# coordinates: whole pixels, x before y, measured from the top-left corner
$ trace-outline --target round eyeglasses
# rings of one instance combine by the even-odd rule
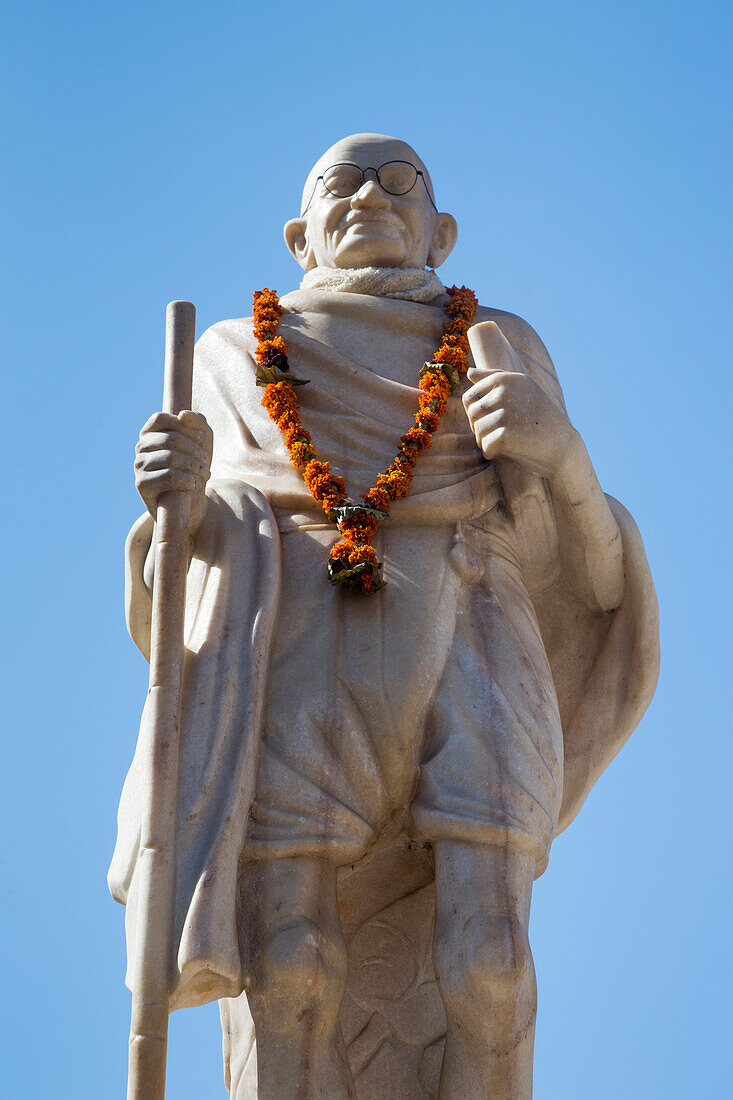
[[[344,198],[352,196],[362,187],[368,172],[373,171],[380,187],[388,194],[395,196],[402,196],[410,192],[416,184],[418,177],[422,178],[426,193],[437,213],[437,209],[427,186],[423,172],[407,161],[395,160],[387,162],[378,168],[370,167],[363,168],[351,163],[338,163],[330,167],[316,179],[312,193],[301,215],[305,214],[312,203],[318,183],[322,181],[325,188],[333,197]]]

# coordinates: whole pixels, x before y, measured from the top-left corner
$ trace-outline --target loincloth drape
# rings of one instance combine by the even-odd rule
[[[463,584],[450,564],[455,527],[385,529],[376,546],[391,582],[378,599],[328,592],[323,564],[334,535],[327,529],[293,530],[282,535],[282,597],[274,634],[254,801],[245,853],[252,858],[315,855],[342,865],[359,861],[398,818],[415,837],[430,840],[446,837],[482,843],[515,843],[533,854],[539,874],[544,869],[560,809],[562,782],[562,732],[553,682],[534,612],[517,559],[511,522],[497,510],[466,534],[484,576],[474,584]]]

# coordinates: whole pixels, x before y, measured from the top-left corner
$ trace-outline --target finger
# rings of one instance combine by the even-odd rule
[[[505,371],[516,373],[522,373],[521,361],[497,325],[491,321],[480,323],[469,328],[467,335],[476,368],[484,372]],[[468,376],[471,381],[473,368],[469,368]]]
[[[474,432],[477,438],[480,439],[482,448],[489,437],[498,430],[507,427],[506,418],[504,411],[500,409],[489,413],[477,419],[473,425]]]
[[[482,437],[481,448],[485,458],[489,460],[507,455],[509,439],[508,438],[508,429],[504,426],[500,426],[495,428],[486,435]]]
[[[201,491],[205,482],[203,478],[182,470],[168,469],[147,476],[137,482],[138,491],[145,501],[154,500],[163,492],[174,491],[181,491],[192,492]]]
[[[180,423],[175,415],[163,412],[156,412],[147,420],[140,432],[140,436],[150,431],[168,431],[180,428]]]
[[[470,423],[475,427],[477,421],[488,413],[506,408],[506,401],[503,389],[500,386],[498,389],[492,390],[466,405],[466,412]]]
[[[202,462],[208,464],[211,456],[209,451],[198,438],[192,438],[179,431],[172,431],[168,432],[150,432],[141,437],[135,448],[136,454],[147,453],[159,450],[177,451],[195,456]]]
[[[200,461],[197,457],[181,452],[166,450],[157,450],[149,453],[143,453],[138,455],[135,460],[135,469],[142,471],[159,471],[167,469],[172,469],[188,471],[198,476],[206,475],[208,478],[209,470],[208,463]]]
[[[205,417],[200,413],[195,412],[191,410],[184,410],[178,413],[178,419],[181,426],[185,430],[190,430],[196,433],[210,433],[211,430]]]
[[[501,371],[486,373],[475,368],[471,368],[477,377],[472,386],[467,389],[462,396],[462,400],[466,409],[471,404],[492,392],[504,392],[511,378],[516,377],[507,372]]]

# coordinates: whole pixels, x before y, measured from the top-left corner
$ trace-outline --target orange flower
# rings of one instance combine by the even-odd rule
[[[442,346],[436,354],[436,361],[443,362],[455,367],[460,373],[464,373],[466,369],[466,355],[459,348],[450,346],[446,347]]]
[[[365,512],[363,513],[354,515],[340,523],[339,528],[344,538],[350,539],[356,542],[367,542],[371,540],[378,530],[378,523],[377,518]]]
[[[472,291],[465,287],[461,287],[453,286],[447,290],[448,297],[444,305],[446,312],[451,316],[455,317],[459,316],[463,319],[473,319],[478,305],[478,301]]]
[[[438,428],[440,421],[440,415],[437,411],[425,410],[417,412],[415,419],[418,427],[430,433],[434,433]]]
[[[447,403],[445,398],[441,393],[433,391],[429,391],[421,394],[418,404],[418,408],[420,412],[426,410],[438,412],[439,416],[444,412]]]
[[[349,589],[367,594],[381,587],[380,567],[372,547],[367,544],[353,546],[347,540],[336,544],[332,549],[329,556],[329,574],[332,584],[345,584]],[[339,579],[342,574],[359,566],[363,566],[357,574],[347,578]]]
[[[256,357],[258,362],[263,363],[266,357],[269,352],[279,352],[286,355],[286,345],[284,340],[279,336],[275,336],[270,339],[260,340],[256,348]]]
[[[304,479],[309,490],[316,501],[323,504],[326,511],[345,497],[345,484],[343,478],[331,475],[329,463],[313,459],[304,470]]]
[[[253,314],[255,321],[265,313],[272,312],[276,313],[278,317],[281,315],[282,311],[277,293],[266,288],[262,290],[254,292],[253,297]]]
[[[349,565],[353,569],[357,564],[368,563],[376,566],[378,564],[376,555],[371,545],[363,544],[350,549],[348,556]]]
[[[273,420],[281,420],[285,413],[290,413],[294,419],[299,417],[298,399],[290,383],[286,381],[275,383],[270,383],[265,388],[261,404],[266,408]]]
[[[353,568],[362,563],[368,563],[378,567],[376,555],[370,544],[355,545],[347,541],[343,541],[336,544],[331,550],[329,556],[332,560],[340,562],[344,568]]]
[[[302,472],[306,469],[310,462],[317,458],[317,453],[311,444],[306,442],[295,442],[289,449],[290,459],[296,469]]]
[[[330,549],[329,557],[334,560],[348,560],[347,557],[350,547],[346,542],[338,542]]]
[[[430,448],[432,442],[430,433],[417,427],[408,430],[401,438],[401,442],[407,447],[413,447],[418,451]]]
[[[266,289],[255,292],[253,296],[253,310],[254,332],[260,342],[272,335],[277,326],[282,311],[276,292]]]
[[[378,485],[387,489],[388,492],[393,500],[404,498],[408,493],[410,484],[412,479],[412,470],[403,470],[393,466],[387,469],[386,476],[381,474],[378,480]]]
[[[400,450],[394,461],[412,470],[416,464],[418,456],[417,452],[414,448],[410,447],[407,450]]]
[[[277,424],[286,440],[286,447],[288,435],[295,441],[295,437],[299,436],[302,429],[297,411],[294,413],[290,410],[284,410],[277,420]]]
[[[450,346],[458,348],[466,354],[471,349],[467,338],[463,330],[463,326],[461,326],[460,331],[456,332],[450,331],[446,331],[441,343],[441,347],[445,347]]]
[[[292,421],[287,424],[278,423],[278,425],[283,433],[286,446],[289,450],[296,444],[300,442],[307,443],[311,443],[311,437],[309,432],[303,428],[298,417],[296,421]]]
[[[450,381],[440,369],[434,371],[426,372],[420,379],[419,384],[419,388],[426,393],[446,399],[450,396],[452,389]]]
[[[384,488],[377,486],[373,486],[368,492],[361,495],[362,499],[369,506],[381,511],[388,512],[391,503],[391,499],[388,492]]]

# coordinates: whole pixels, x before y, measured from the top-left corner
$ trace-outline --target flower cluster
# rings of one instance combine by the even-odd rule
[[[285,341],[275,334],[282,311],[277,293],[266,288],[254,293],[253,317],[254,321],[254,333],[257,339],[256,357],[261,366],[287,372],[288,368]]]
[[[443,337],[431,363],[426,363],[420,373],[420,394],[414,426],[402,435],[398,452],[393,462],[362,497],[365,507],[354,505],[346,493],[344,480],[330,472],[329,463],[321,461],[308,433],[301,425],[298,400],[293,385],[302,383],[294,378],[266,383],[262,404],[282,432],[291,462],[300,471],[311,494],[330,518],[336,519],[343,539],[329,551],[328,573],[331,583],[367,594],[382,587],[381,567],[372,544],[382,518],[386,518],[392,502],[407,496],[419,454],[430,446],[451,393],[467,370],[466,360],[469,348],[466,334],[475,317],[478,301],[467,287],[448,289],[444,307],[449,319],[443,327]],[[289,370],[285,341],[275,334],[282,310],[276,293],[267,288],[254,293],[254,333],[258,340],[256,358],[261,367],[272,370],[267,379]]]
[[[343,541],[336,543],[330,552],[328,564],[328,572],[331,583],[356,591],[368,594],[384,586],[381,576],[381,565],[370,542],[357,542],[345,537]]]
[[[450,320],[443,325],[443,337],[440,345],[434,356],[434,363],[450,365],[461,375],[465,374],[467,369],[466,358],[469,350],[467,332],[473,323],[478,305],[476,297],[469,288],[453,286],[447,290],[448,297],[444,306]]]

